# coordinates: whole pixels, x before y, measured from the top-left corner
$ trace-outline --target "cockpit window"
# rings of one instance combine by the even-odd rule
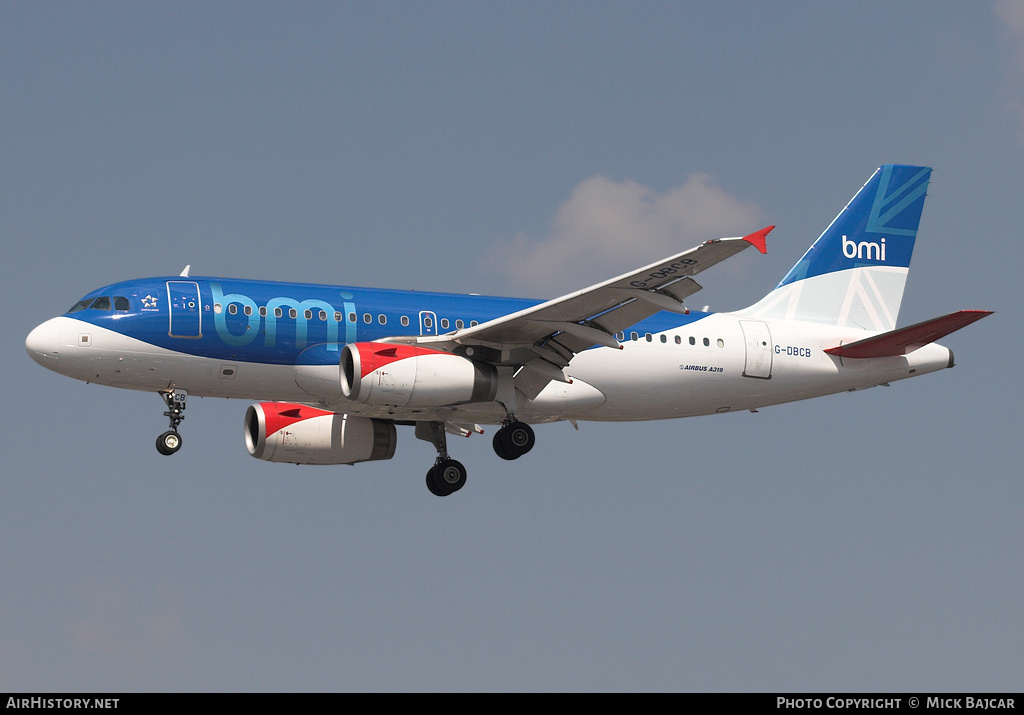
[[[121,296],[115,296],[112,301],[109,295],[97,298],[90,298],[84,299],[75,304],[68,312],[71,313],[78,312],[87,309],[91,309],[109,311],[113,310],[126,311],[130,310],[130,303],[127,297]]]

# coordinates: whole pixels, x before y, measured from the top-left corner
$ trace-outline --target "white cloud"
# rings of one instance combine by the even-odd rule
[[[1012,64],[1009,75],[1012,111],[1016,114],[1017,126],[1017,140],[1019,144],[1024,145],[1024,0],[995,0],[994,5],[995,14],[1011,44]]]
[[[705,240],[748,233],[761,227],[762,212],[754,205],[731,196],[704,174],[692,174],[682,186],[661,193],[633,181],[616,181],[603,176],[594,176],[581,182],[558,211],[548,235],[539,239],[521,235],[492,254],[491,261],[502,266],[515,284],[541,297],[551,297],[592,284],[697,245]]]
[[[87,606],[85,615],[67,620],[67,625],[75,651],[83,663],[95,664],[100,663],[117,668],[124,672],[153,672],[164,665],[163,658],[180,653],[184,640],[182,625],[175,609],[147,603],[140,609],[133,601],[133,594],[123,589],[105,585],[98,588],[90,587],[83,593]]]
[[[1016,33],[1020,37],[1024,37],[1024,0],[995,0],[995,10],[998,18],[1010,29]]]

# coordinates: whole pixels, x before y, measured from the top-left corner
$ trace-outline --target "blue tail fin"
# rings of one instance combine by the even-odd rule
[[[814,322],[882,331],[891,330],[895,327],[931,172],[931,168],[900,165],[885,165],[878,169],[770,294],[743,313],[758,317]]]

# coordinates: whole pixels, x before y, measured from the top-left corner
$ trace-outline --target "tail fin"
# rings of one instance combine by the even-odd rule
[[[904,289],[930,175],[931,168],[900,165],[885,165],[878,169],[771,293],[742,313],[755,317],[804,321],[882,331],[894,330]]]

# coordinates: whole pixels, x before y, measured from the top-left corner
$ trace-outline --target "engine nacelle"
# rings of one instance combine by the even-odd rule
[[[268,402],[250,405],[245,416],[245,443],[250,455],[267,461],[303,464],[353,464],[358,462],[390,459],[394,454],[397,442],[396,427],[389,422],[358,416],[332,412],[298,404]]]
[[[474,362],[459,355],[410,345],[383,343],[351,343],[343,348],[341,356],[341,372],[342,392],[348,398],[365,404],[411,407],[438,407],[456,404],[492,401],[497,393],[498,382],[496,369],[490,364]]]

